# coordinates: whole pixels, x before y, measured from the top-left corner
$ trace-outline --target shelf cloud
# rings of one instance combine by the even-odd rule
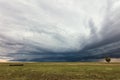
[[[0,59],[3,60],[13,60],[18,61],[16,60],[27,61],[33,61],[31,60],[38,61],[77,61],[77,60],[73,60],[73,57],[77,58],[77,56],[81,57],[78,60],[82,57],[80,56],[92,56],[95,54],[90,52],[89,51],[98,49],[102,47],[119,42],[120,38],[119,39],[120,31],[120,15],[119,17],[120,11],[119,12],[120,6],[120,0],[66,0],[14,0],[0,0]],[[84,51],[84,53],[81,52]]]

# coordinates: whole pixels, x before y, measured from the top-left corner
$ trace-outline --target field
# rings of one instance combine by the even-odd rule
[[[46,62],[42,62],[38,63],[18,63],[20,64],[24,64],[24,66],[9,66],[9,64],[17,64],[15,63],[0,63],[0,80],[120,80],[120,63],[89,63],[85,62],[87,63],[75,62],[48,62],[50,63]]]

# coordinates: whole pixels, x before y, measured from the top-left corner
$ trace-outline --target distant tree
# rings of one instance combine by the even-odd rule
[[[110,63],[111,59],[110,57],[107,57],[105,58],[106,62]]]

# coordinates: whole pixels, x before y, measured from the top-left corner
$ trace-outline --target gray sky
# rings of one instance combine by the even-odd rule
[[[76,52],[80,51],[86,47],[88,46],[92,46],[96,44],[99,44],[103,42],[107,39],[112,39],[113,37],[118,38],[118,37],[120,33],[120,26],[119,28],[120,22],[120,15],[119,17],[120,9],[120,0],[0,0],[0,59],[3,60],[9,60],[26,59],[30,60],[31,59],[37,58],[41,58],[45,57],[49,55],[48,53],[59,53],[67,53],[69,56],[69,52]],[[42,54],[41,53],[43,54],[38,56],[38,54]],[[46,54],[45,56],[43,55]]]

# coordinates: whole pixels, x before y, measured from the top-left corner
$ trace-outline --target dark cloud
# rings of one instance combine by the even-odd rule
[[[92,61],[98,59],[100,59],[106,56],[117,57],[119,57],[119,43],[120,39],[119,37],[120,33],[120,29],[119,27],[120,23],[119,8],[120,1],[118,0],[91,0],[93,1],[85,0],[75,0],[77,1],[71,0],[70,1],[64,0],[57,0],[59,1],[53,0],[52,1],[46,0],[36,0],[32,1],[22,0],[17,1],[15,0],[10,1],[6,0],[0,0],[0,54],[0,58],[5,60],[20,61]],[[89,60],[92,59],[94,60]]]

